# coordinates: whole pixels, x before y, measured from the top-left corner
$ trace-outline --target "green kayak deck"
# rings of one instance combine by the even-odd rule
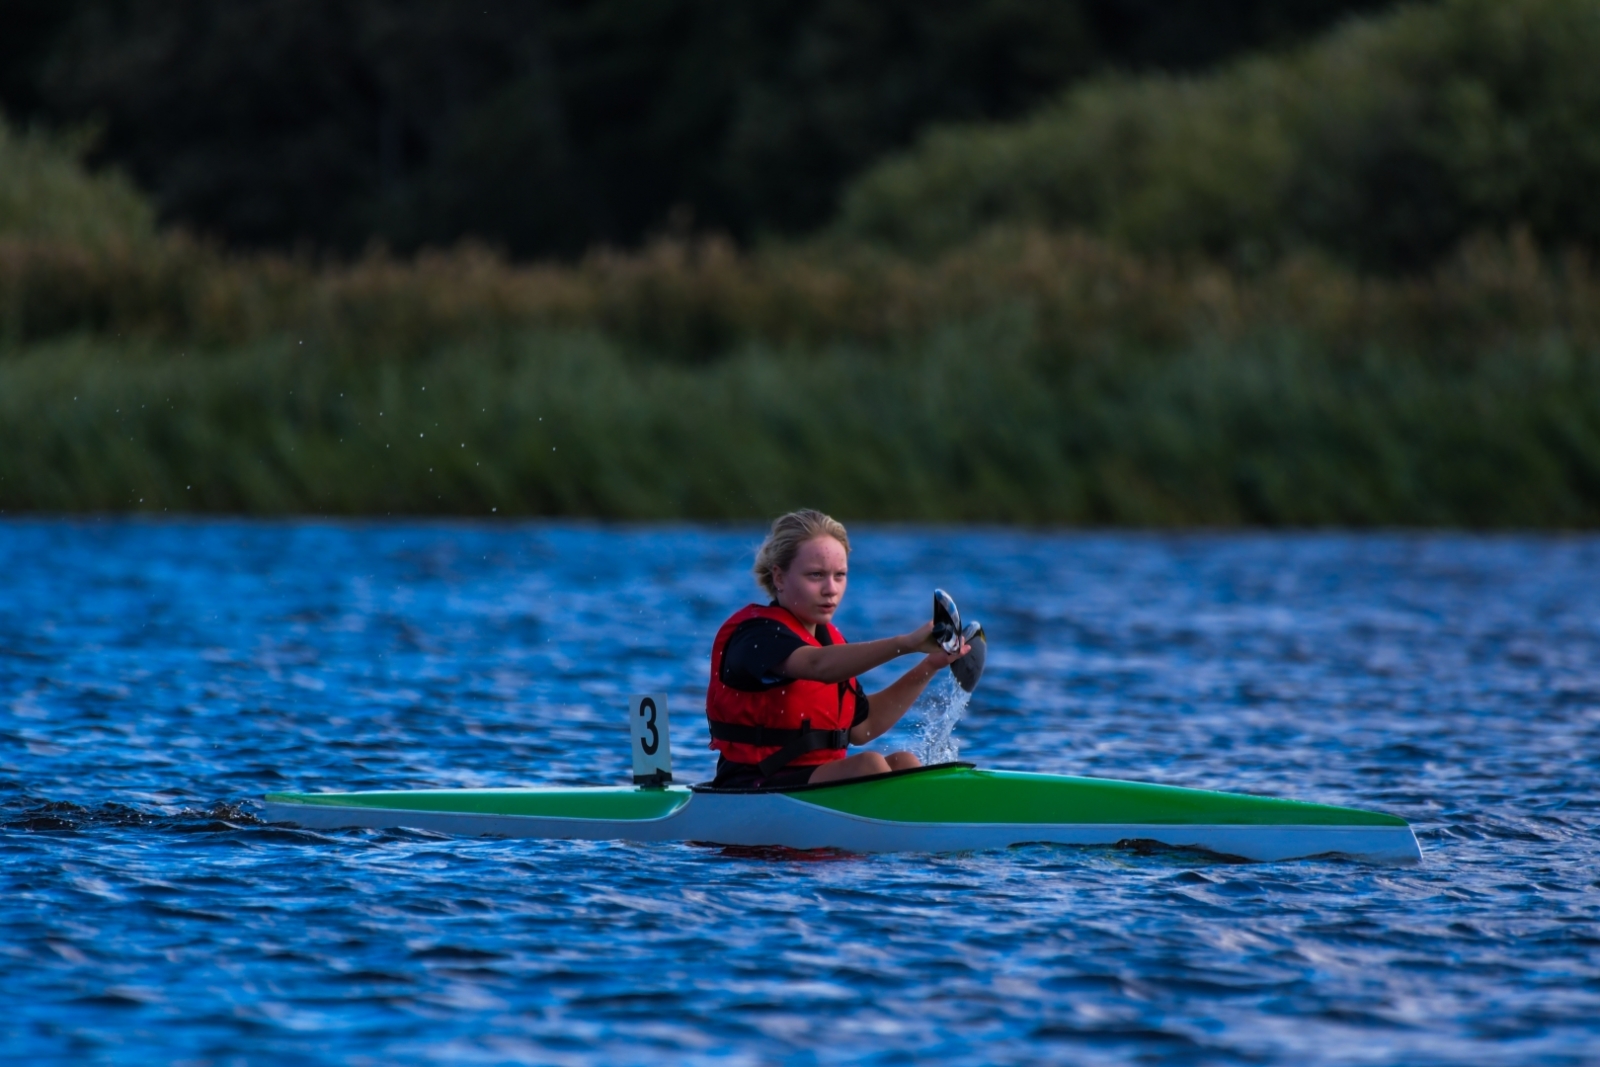
[[[1378,812],[1282,799],[1115,780],[981,769],[964,764],[949,764],[848,782],[760,793],[629,787],[417,790],[346,793],[275,793],[265,798],[268,818],[316,828],[408,826],[442,832],[523,837],[698,841],[735,845],[777,845],[801,848],[829,847],[860,851],[950,851],[1002,847],[1031,841],[1100,846],[1134,839],[1202,849],[1248,859],[1283,859],[1332,853],[1387,862],[1415,862],[1421,855],[1406,820]]]

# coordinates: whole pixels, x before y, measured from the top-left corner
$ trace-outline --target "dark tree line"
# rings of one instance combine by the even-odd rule
[[[726,230],[744,238],[804,232],[828,220],[844,181],[933,121],[1012,118],[1075,80],[1110,69],[1197,69],[1238,52],[1302,37],[1351,12],[1385,7],[1389,0],[621,0],[55,0],[0,0],[0,102],[15,121],[101,125],[100,158],[124,166],[152,195],[166,218],[247,246],[313,245],[351,252],[375,239],[401,249],[477,236],[522,255],[573,254],[596,242],[629,244],[669,224]]]

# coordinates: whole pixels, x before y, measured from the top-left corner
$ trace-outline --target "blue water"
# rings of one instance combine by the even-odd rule
[[[268,790],[619,783],[627,776],[625,699],[632,690],[669,693],[679,777],[710,776],[700,704],[712,631],[752,591],[746,571],[757,528],[142,521],[0,521],[0,1047],[14,1063],[944,1063],[1559,1064],[1600,1061],[1600,538],[1432,535],[1088,535],[861,527],[842,627],[856,637],[904,631],[923,619],[932,585],[943,584],[991,636],[989,671],[956,732],[964,756],[986,766],[1116,776],[1378,807],[1414,821],[1425,856],[1415,869],[1323,861],[1241,866],[1198,854],[1030,847],[984,854],[798,857],[701,847],[457,839],[407,831],[314,833],[262,825],[250,802]],[[884,744],[915,743],[910,721]]]

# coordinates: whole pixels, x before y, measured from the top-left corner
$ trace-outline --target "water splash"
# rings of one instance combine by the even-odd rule
[[[916,727],[918,740],[915,752],[924,765],[954,761],[959,758],[960,743],[953,735],[971,700],[971,694],[960,687],[948,672],[941,672],[939,677],[930,685],[919,703],[923,714]]]

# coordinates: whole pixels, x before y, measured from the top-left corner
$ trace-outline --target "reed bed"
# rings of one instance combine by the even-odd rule
[[[1032,523],[1593,526],[1600,518],[1600,283],[1583,255],[1545,256],[1525,237],[1477,239],[1425,277],[1372,279],[1305,255],[1250,274],[1198,259],[1137,255],[1083,235],[1000,230],[927,263],[856,245],[820,244],[741,252],[722,240],[660,241],[637,253],[598,252],[575,264],[516,265],[472,246],[403,260],[376,252],[354,263],[231,254],[178,234],[90,245],[46,237],[0,239],[0,510],[22,510],[750,518],[807,502],[856,517]]]
[[[1204,343],[1153,358],[1107,352],[1063,363],[1046,348],[1035,317],[1012,308],[886,347],[749,345],[708,363],[645,360],[600,331],[546,328],[451,344],[411,360],[327,355],[285,336],[212,351],[183,350],[168,343],[81,335],[37,343],[0,361],[0,510],[592,516],[611,519],[754,518],[806,503],[862,519],[1181,526],[1192,525],[1425,525],[1585,527],[1600,522],[1600,352],[1558,338],[1510,343],[1455,362],[1382,351],[1332,356],[1292,334],[1261,334],[1242,344]]]
[[[821,244],[741,254],[724,240],[659,241],[637,253],[595,252],[576,265],[512,265],[485,249],[471,246],[402,260],[376,252],[354,263],[318,264],[308,257],[238,256],[179,235],[139,244],[114,242],[98,248],[67,241],[0,239],[0,342],[12,348],[78,331],[218,349],[285,335],[327,352],[364,359],[420,356],[462,339],[487,340],[532,328],[589,328],[659,358],[707,362],[751,343],[818,346],[844,341],[881,347],[1005,309],[1023,308],[1035,319],[1041,345],[1065,357],[1105,351],[1184,349],[1203,342],[1236,343],[1264,332],[1292,332],[1325,351],[1357,352],[1375,347],[1456,358],[1518,338],[1555,334],[1579,346],[1600,341],[1600,281],[1584,254],[1543,257],[1525,235],[1476,239],[1426,275],[1395,279],[1364,277],[1310,255],[1293,256],[1262,272],[1239,272],[1200,258],[1140,256],[1083,235],[1000,231],[926,264],[862,246]]]

